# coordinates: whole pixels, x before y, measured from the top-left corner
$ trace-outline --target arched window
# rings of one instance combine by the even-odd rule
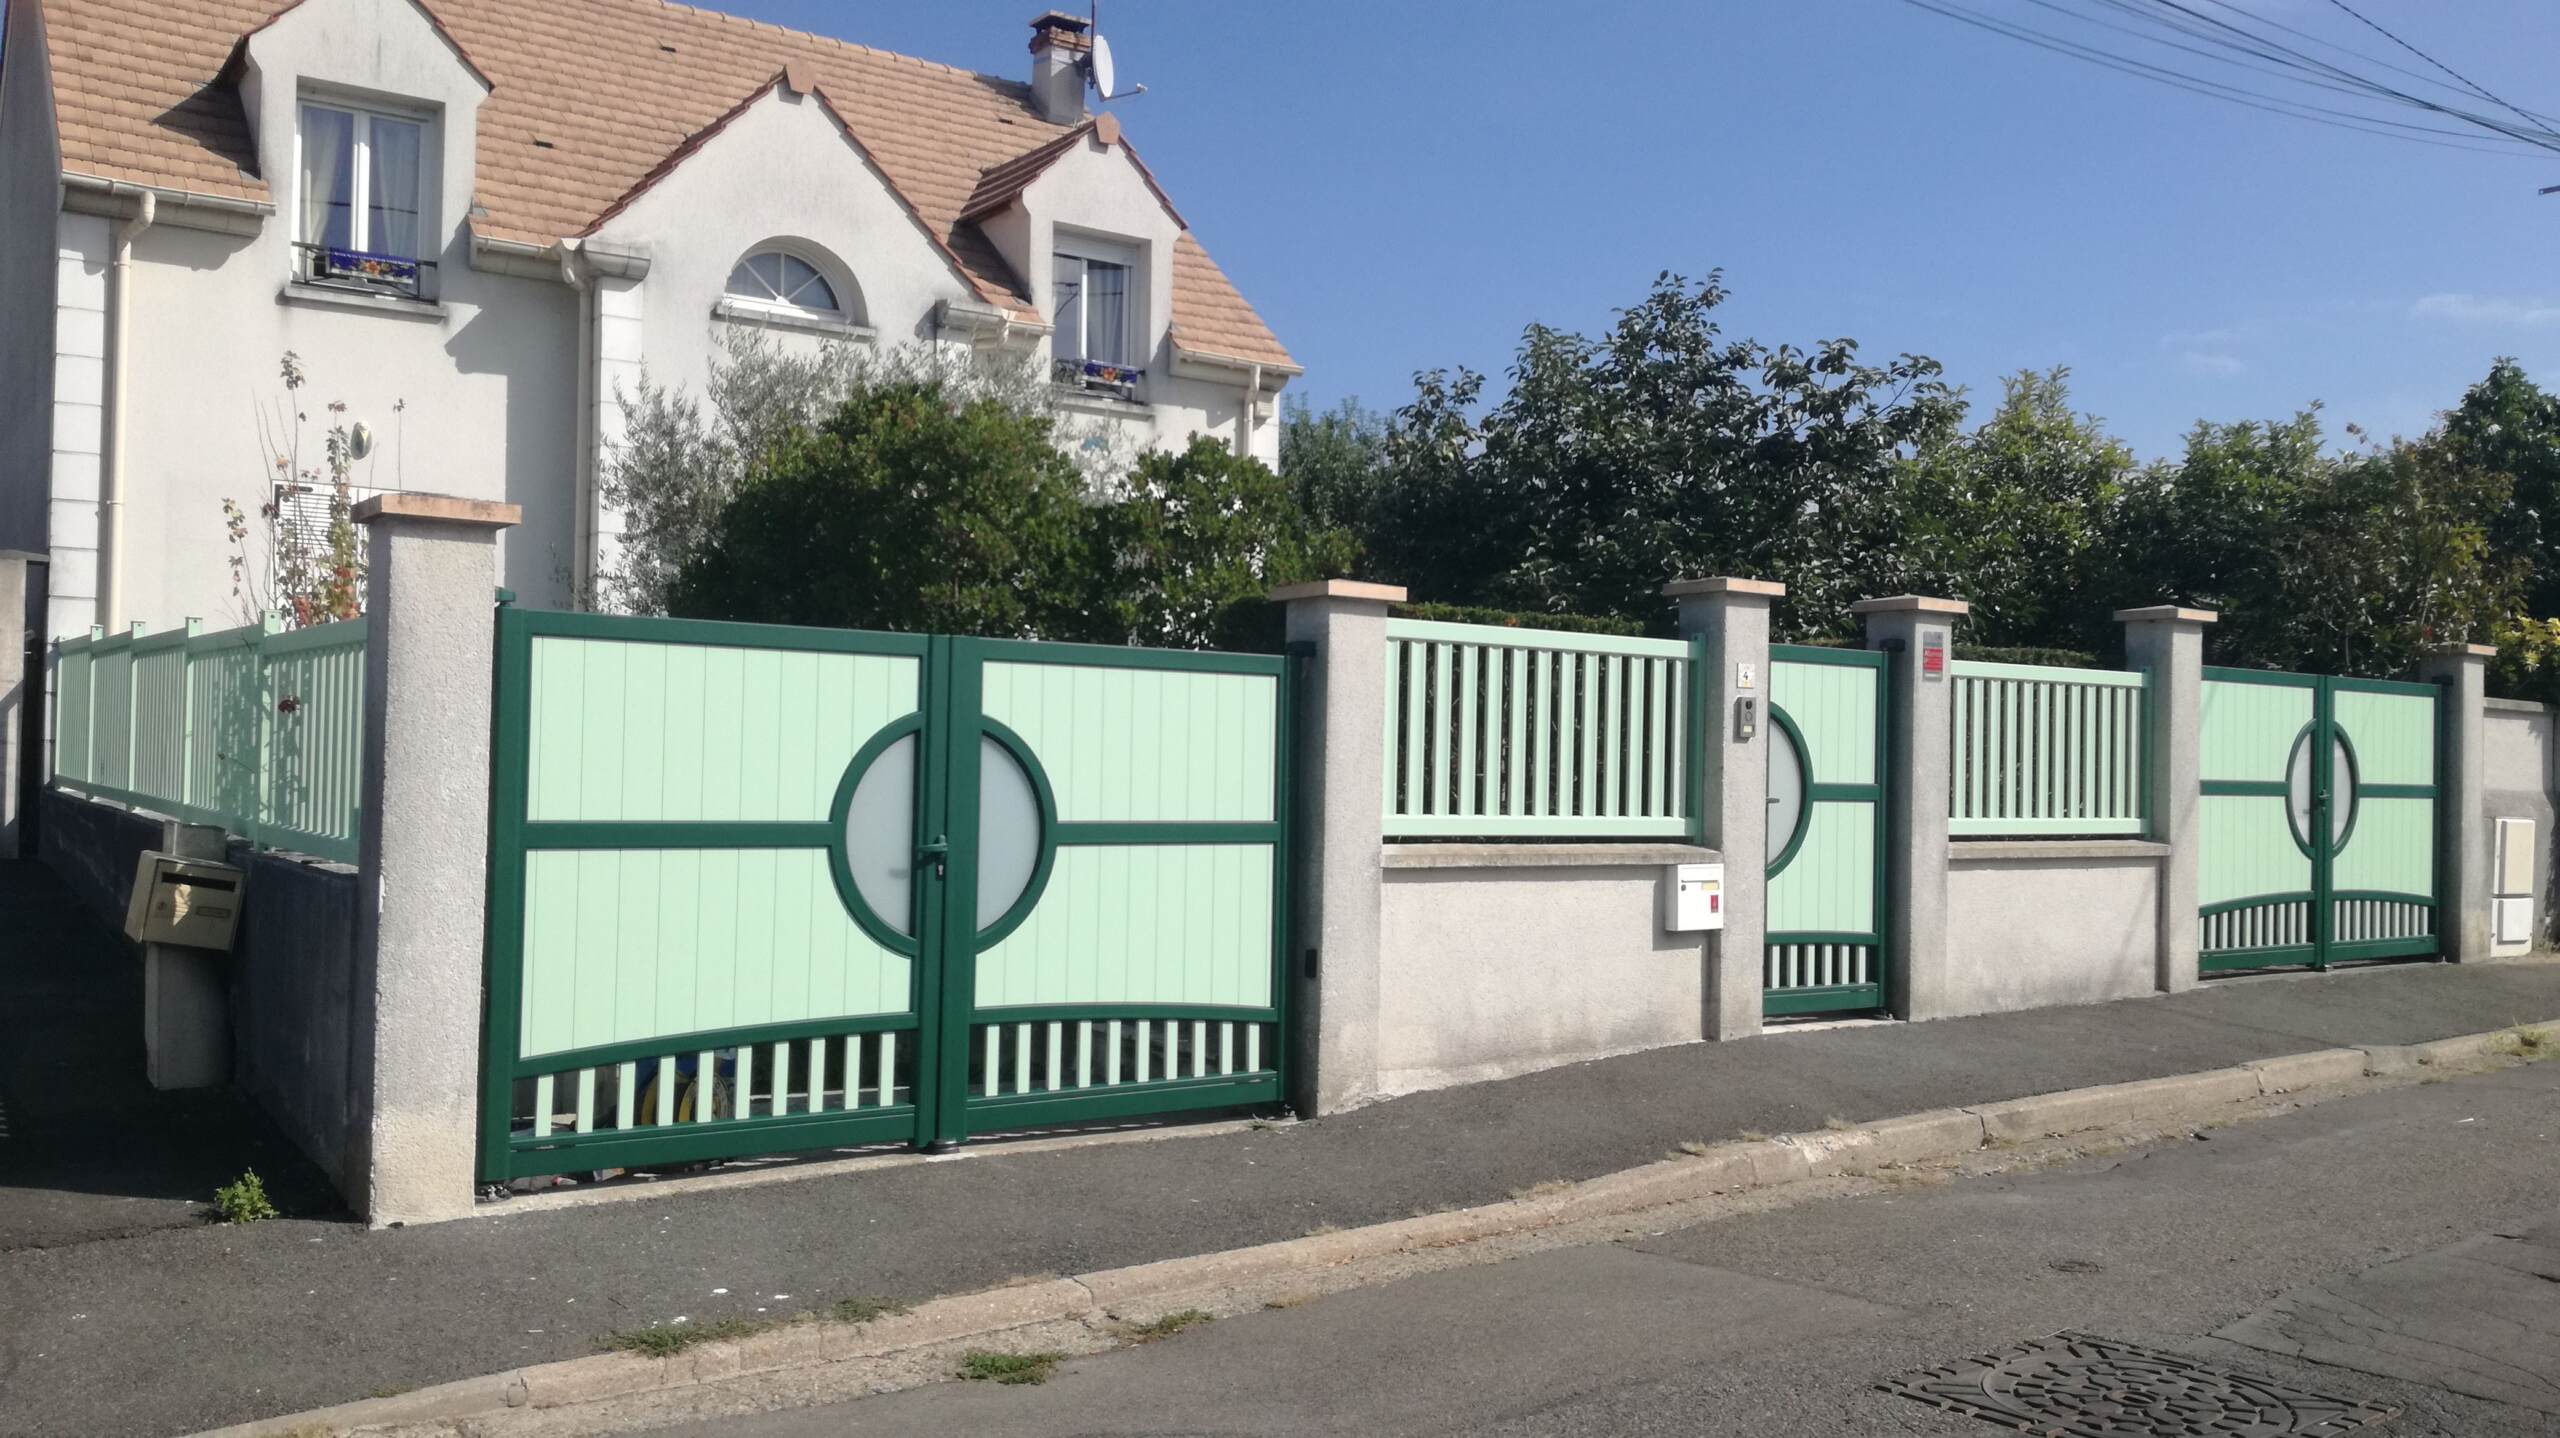
[[[839,320],[850,318],[833,284],[813,263],[784,249],[770,248],[753,252],[735,266],[726,286],[727,298],[744,305],[791,314]]]

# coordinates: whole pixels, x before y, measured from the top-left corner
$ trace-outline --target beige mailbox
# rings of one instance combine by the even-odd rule
[[[229,952],[232,945],[240,904],[243,872],[232,866],[182,858],[163,852],[142,853],[129,900],[125,934],[136,941]]]

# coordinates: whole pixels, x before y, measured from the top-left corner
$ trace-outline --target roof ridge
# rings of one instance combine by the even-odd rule
[[[991,81],[1014,88],[1028,90],[1027,82],[887,49],[813,31],[803,30],[680,0],[654,0],[659,8],[769,31],[791,39],[809,41],[894,62],[900,62],[975,79]],[[602,3],[641,3],[641,0],[602,0]]]

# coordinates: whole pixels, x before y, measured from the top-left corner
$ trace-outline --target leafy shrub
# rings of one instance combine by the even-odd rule
[[[279,1210],[271,1202],[260,1177],[252,1170],[244,1170],[243,1175],[233,1183],[219,1188],[214,1197],[214,1207],[220,1222],[240,1224],[272,1219],[280,1216]]]

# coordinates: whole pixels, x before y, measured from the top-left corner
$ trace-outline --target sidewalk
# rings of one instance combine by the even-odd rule
[[[1584,1178],[1652,1161],[1684,1140],[1782,1131],[2190,1071],[2326,1046],[2415,1042],[2560,1015],[2560,963],[2462,967],[2422,966],[2299,978],[2229,981],[2180,997],[1931,1024],[1862,1026],[1666,1050],[1402,1100],[1292,1128],[1015,1154],[985,1145],[958,1159],[689,1195],[678,1183],[638,1200],[544,1213],[525,1210],[426,1229],[369,1234],[350,1224],[293,1219],[241,1229],[174,1229],[0,1255],[0,1433],[170,1434],[591,1352],[602,1333],[674,1319],[815,1309],[851,1295],[931,1296],[1005,1281],[1201,1253],[1497,1199],[1543,1180]]]

